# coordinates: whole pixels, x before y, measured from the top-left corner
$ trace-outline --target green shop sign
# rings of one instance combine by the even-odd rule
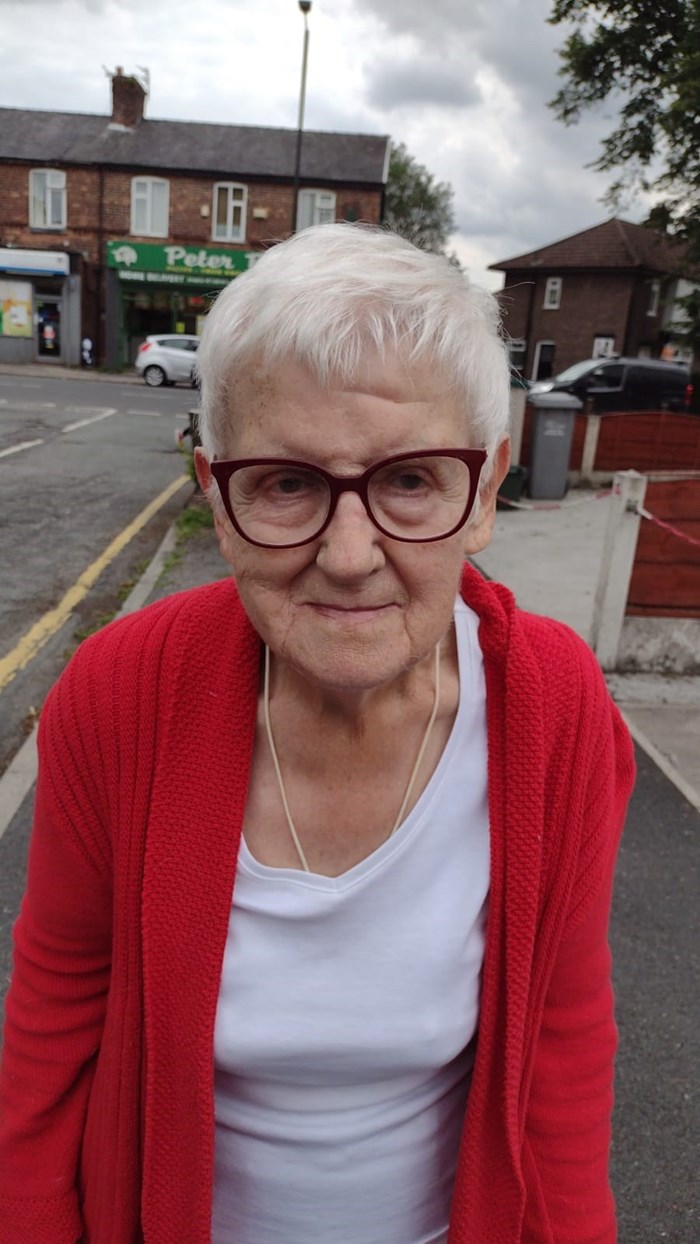
[[[256,252],[233,251],[204,247],[147,244],[128,241],[108,241],[107,246],[107,266],[117,270],[118,279],[126,282],[183,285],[202,287],[221,287],[250,267],[258,256]]]

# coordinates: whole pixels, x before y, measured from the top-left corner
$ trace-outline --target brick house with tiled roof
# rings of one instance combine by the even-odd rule
[[[489,265],[492,270],[505,272],[504,288],[499,295],[506,329],[513,343],[513,361],[525,377],[542,379],[586,358],[609,355],[656,357],[670,348],[674,301],[691,287],[682,279],[685,248],[665,235],[615,217],[599,225],[533,251]]]
[[[118,69],[112,78],[112,116],[0,108],[0,361],[80,362],[80,338],[88,335],[96,346],[98,361],[117,368],[132,361],[138,344],[148,333],[197,332],[212,293],[249,266],[262,250],[306,225],[332,220],[381,221],[390,139],[380,135],[303,132],[297,178],[297,131],[293,129],[154,120],[144,117],[146,92],[141,82]]]

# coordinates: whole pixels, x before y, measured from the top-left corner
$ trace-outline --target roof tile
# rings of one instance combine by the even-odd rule
[[[642,269],[667,273],[682,265],[686,247],[662,233],[618,218],[613,218],[599,225],[522,255],[490,264],[491,270],[573,269]]]
[[[245,178],[252,177],[293,178],[296,153],[297,130],[146,119],[128,131],[111,125],[108,117],[90,114],[62,113],[0,107],[0,160],[19,160],[52,164],[88,164],[199,173]],[[387,155],[388,136],[304,131],[301,158],[301,176],[306,180],[383,185]]]

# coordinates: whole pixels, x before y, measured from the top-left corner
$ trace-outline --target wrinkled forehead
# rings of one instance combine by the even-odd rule
[[[364,439],[371,424],[380,441],[383,432],[398,437],[404,424],[408,435],[429,434],[433,424],[452,432],[452,440],[462,445],[468,432],[466,405],[455,384],[450,384],[431,360],[406,361],[397,351],[383,356],[367,351],[349,374],[332,374],[328,379],[315,375],[311,366],[288,359],[272,366],[259,359],[229,375],[225,405],[227,452],[241,454],[252,450],[263,434],[283,438],[291,444],[300,433],[307,441],[316,437],[321,449],[332,432],[336,437],[342,425],[344,443],[352,439],[353,429]]]

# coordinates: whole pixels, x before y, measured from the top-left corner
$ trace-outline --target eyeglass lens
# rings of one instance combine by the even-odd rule
[[[370,476],[366,489],[370,516],[384,531],[399,538],[417,541],[442,537],[458,526],[466,513],[471,489],[470,467],[457,457],[408,458],[381,466]],[[288,464],[257,464],[236,470],[228,480],[231,509],[242,532],[256,542],[280,547],[312,539],[319,533],[328,517],[332,494],[328,481],[312,469]]]

